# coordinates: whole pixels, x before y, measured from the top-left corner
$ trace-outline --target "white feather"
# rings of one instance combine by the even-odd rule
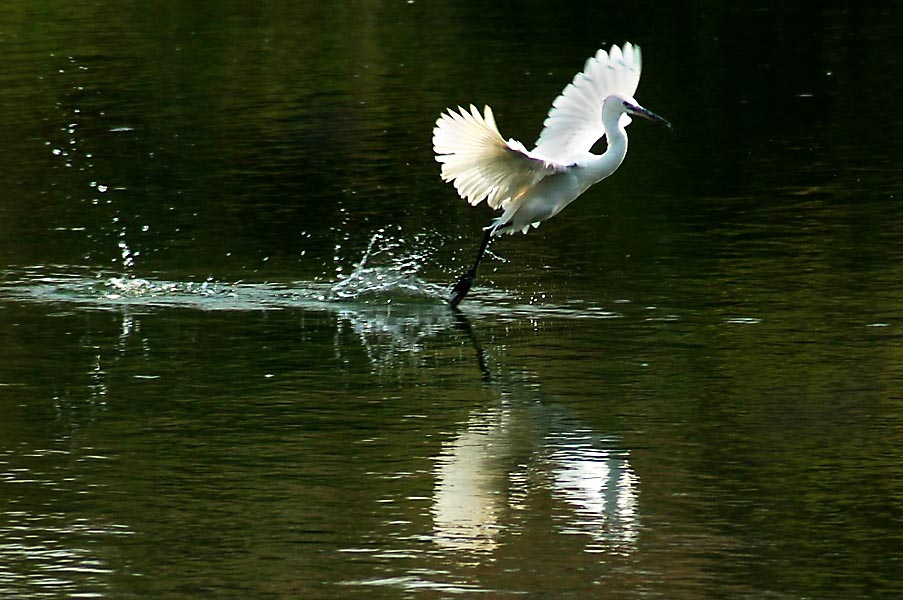
[[[616,94],[627,97],[633,97],[637,89],[641,73],[641,49],[629,43],[624,44],[623,51],[616,46],[612,46],[610,53],[601,48],[595,56],[587,60],[584,70],[576,75],[573,80],[554,101],[532,154],[565,165],[571,164],[584,157],[605,133],[602,122],[602,103],[609,95]],[[627,114],[621,116],[621,125],[625,126],[631,122]]]
[[[498,131],[491,109],[486,105],[483,116],[472,104],[469,111],[459,107],[457,111],[450,109],[437,120],[433,135],[433,144],[438,160],[442,165],[441,173],[443,181],[452,181],[460,196],[474,206],[485,199],[492,209],[507,208],[510,201],[518,198],[547,176],[561,170],[561,166],[535,157],[519,142],[513,139],[506,142]]]

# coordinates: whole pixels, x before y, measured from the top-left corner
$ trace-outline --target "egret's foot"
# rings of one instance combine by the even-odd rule
[[[476,270],[472,268],[465,273],[458,281],[452,290],[449,303],[452,307],[456,307],[464,298],[468,293],[472,286],[476,276]]]

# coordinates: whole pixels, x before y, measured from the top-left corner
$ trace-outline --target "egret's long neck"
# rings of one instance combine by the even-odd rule
[[[610,176],[619,168],[627,153],[628,141],[625,129],[618,123],[619,114],[612,119],[604,119],[603,123],[607,142],[607,148],[603,154],[585,164],[587,179],[591,179],[595,183]]]

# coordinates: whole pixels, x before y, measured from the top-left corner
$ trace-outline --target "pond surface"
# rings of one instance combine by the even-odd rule
[[[474,2],[194,3],[10,2],[0,18],[0,174],[0,598],[898,598],[903,596],[903,147],[900,9],[662,7],[658,4],[497,6]],[[673,133],[641,121],[630,126],[631,153],[618,173],[531,234],[498,239],[462,312],[450,311],[443,298],[476,249],[489,209],[469,207],[440,179],[429,141],[435,119],[446,106],[491,103],[503,135],[532,142],[552,100],[598,47],[627,40],[643,45],[645,65],[637,99],[675,124]]]

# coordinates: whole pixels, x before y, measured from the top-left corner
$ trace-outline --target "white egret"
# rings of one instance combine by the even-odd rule
[[[525,232],[557,214],[594,184],[613,174],[625,158],[628,144],[626,129],[632,114],[672,128],[667,120],[639,105],[634,96],[641,74],[641,48],[628,42],[621,49],[614,44],[607,53],[603,48],[587,61],[583,71],[577,74],[553,103],[534,149],[530,150],[514,139],[504,140],[497,128],[491,108],[485,105],[482,115],[476,107],[449,109],[438,118],[433,133],[433,145],[443,181],[451,181],[461,197],[475,206],[485,199],[491,208],[504,211],[485,231],[475,262],[454,286],[449,302],[454,308],[466,296],[472,285],[481,260],[492,237],[518,231]],[[607,142],[607,149],[600,156],[591,152],[593,145],[604,136]]]

